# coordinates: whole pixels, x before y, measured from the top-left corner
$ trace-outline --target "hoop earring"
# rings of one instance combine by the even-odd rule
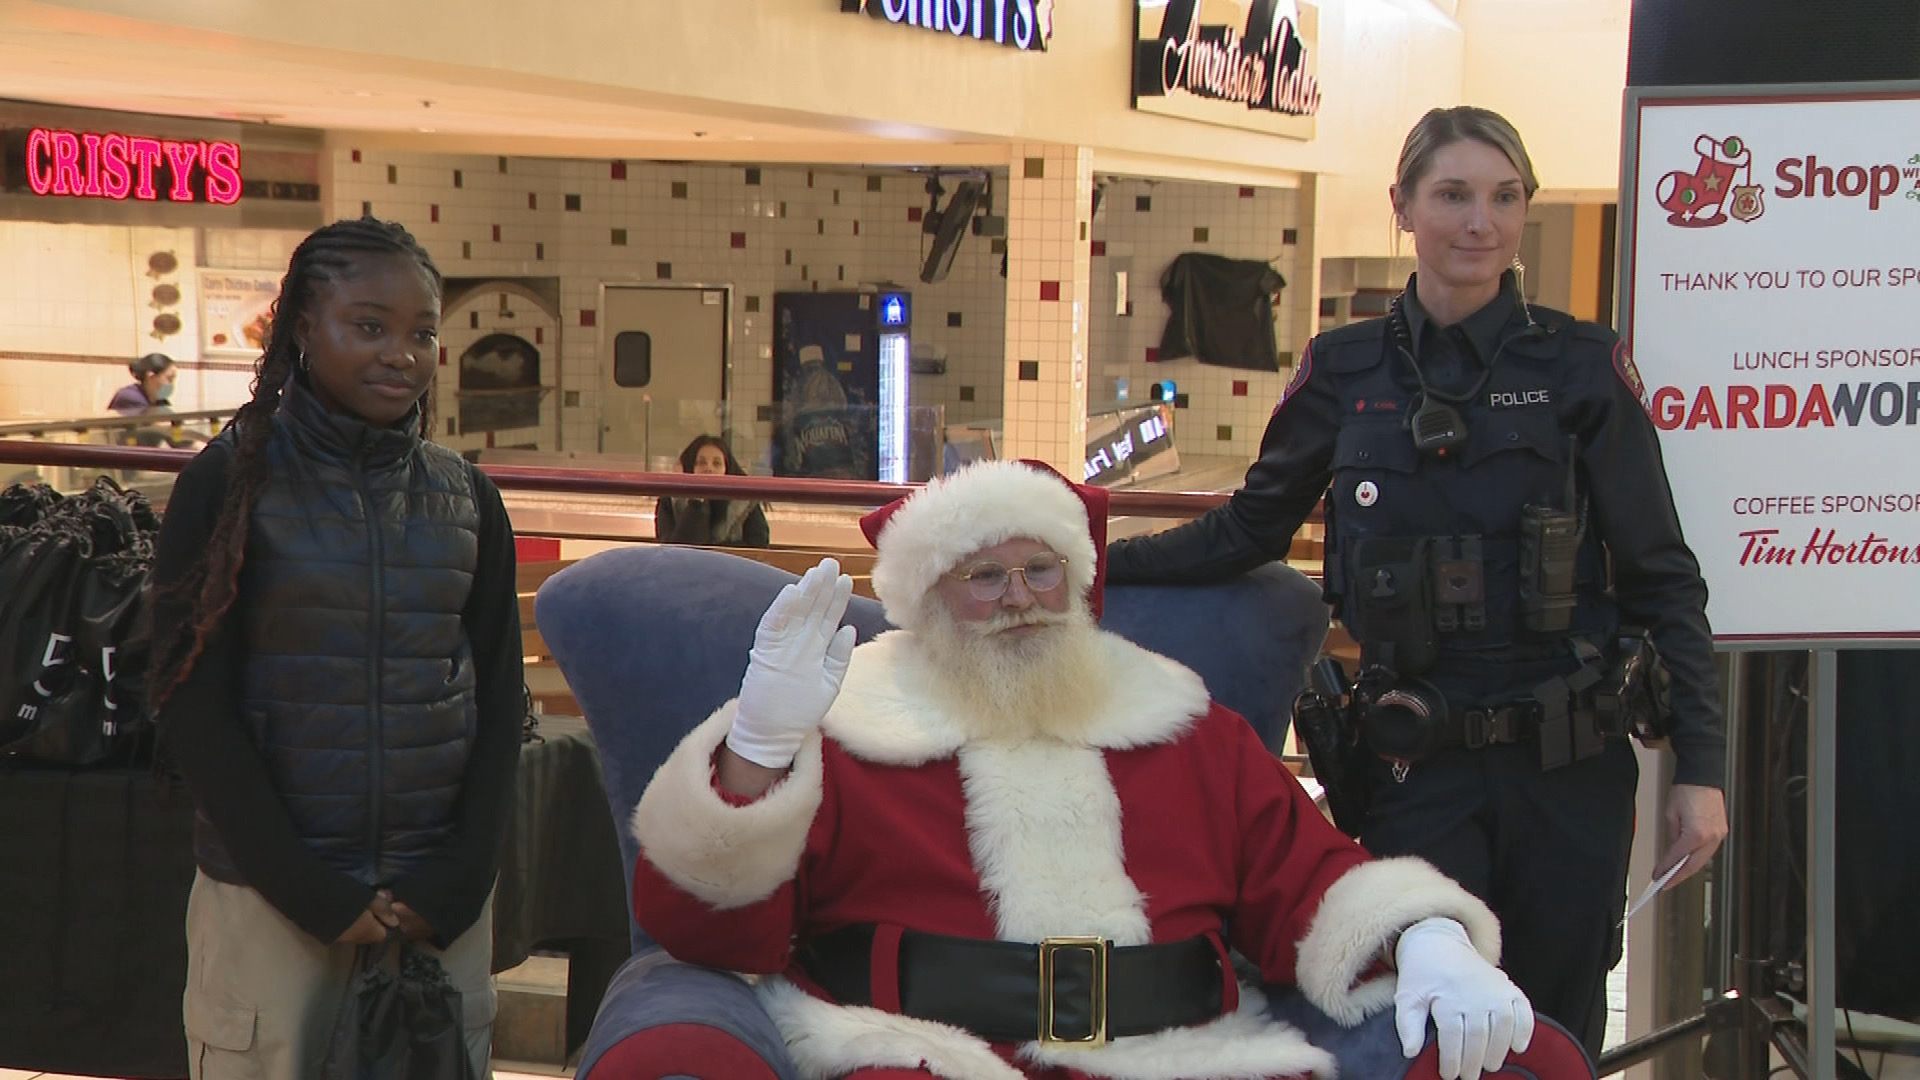
[[[304,374],[310,374],[310,366],[304,349],[298,349],[296,359],[296,366],[299,371]]]

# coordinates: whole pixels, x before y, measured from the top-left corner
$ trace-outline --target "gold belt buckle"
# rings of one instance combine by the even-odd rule
[[[1046,938],[1039,944],[1040,1006],[1039,1045],[1048,1048],[1064,1047],[1099,1048],[1108,1043],[1108,963],[1111,946],[1109,940],[1096,936],[1063,936]],[[1085,951],[1091,959],[1092,972],[1090,993],[1092,1024],[1091,1034],[1083,1038],[1061,1038],[1054,1031],[1054,987],[1056,955],[1063,950]]]

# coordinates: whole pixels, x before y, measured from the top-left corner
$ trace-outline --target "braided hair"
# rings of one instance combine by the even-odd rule
[[[252,510],[269,477],[265,448],[285,386],[295,375],[302,356],[294,334],[313,304],[320,286],[351,276],[358,258],[401,255],[413,259],[428,276],[437,295],[443,289],[443,279],[428,253],[402,225],[366,217],[339,221],[314,231],[296,248],[272,309],[270,338],[255,366],[250,398],[229,422],[234,441],[224,500],[203,555],[170,592],[191,602],[191,617],[170,627],[156,627],[149,678],[149,701],[156,712],[192,671],[211,631],[236,600]],[[431,385],[418,404],[421,438],[431,436],[433,416]]]

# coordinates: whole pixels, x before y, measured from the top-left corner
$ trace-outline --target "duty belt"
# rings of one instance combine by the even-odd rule
[[[799,966],[840,1004],[868,1006],[960,1027],[990,1041],[1085,1047],[1104,1045],[1108,1040],[1208,1022],[1222,1014],[1225,973],[1214,940],[1207,935],[1169,944],[1115,946],[1100,937],[1055,937],[1035,944],[945,936],[871,924],[858,924],[809,939],[795,954]],[[892,974],[898,986],[874,985]]]
[[[1478,707],[1451,712],[1442,725],[1437,744],[1442,749],[1464,748],[1476,750],[1495,745],[1511,745],[1529,742],[1536,738],[1544,709],[1538,702],[1524,701],[1493,707]]]

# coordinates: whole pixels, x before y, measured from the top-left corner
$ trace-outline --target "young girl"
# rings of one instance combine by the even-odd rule
[[[394,929],[438,955],[462,1001],[475,1074],[487,1076],[493,1003],[489,903],[501,830],[517,763],[524,703],[512,533],[496,487],[459,455],[425,441],[433,425],[428,389],[437,369],[442,279],[426,253],[401,226],[364,219],[322,227],[297,247],[285,276],[250,401],[180,476],[163,521],[154,568],[156,646],[151,685],[163,744],[196,798],[196,874],[187,915],[189,977],[183,1011],[193,1080],[262,1076],[293,1080],[318,1073],[358,944],[383,942]]]

